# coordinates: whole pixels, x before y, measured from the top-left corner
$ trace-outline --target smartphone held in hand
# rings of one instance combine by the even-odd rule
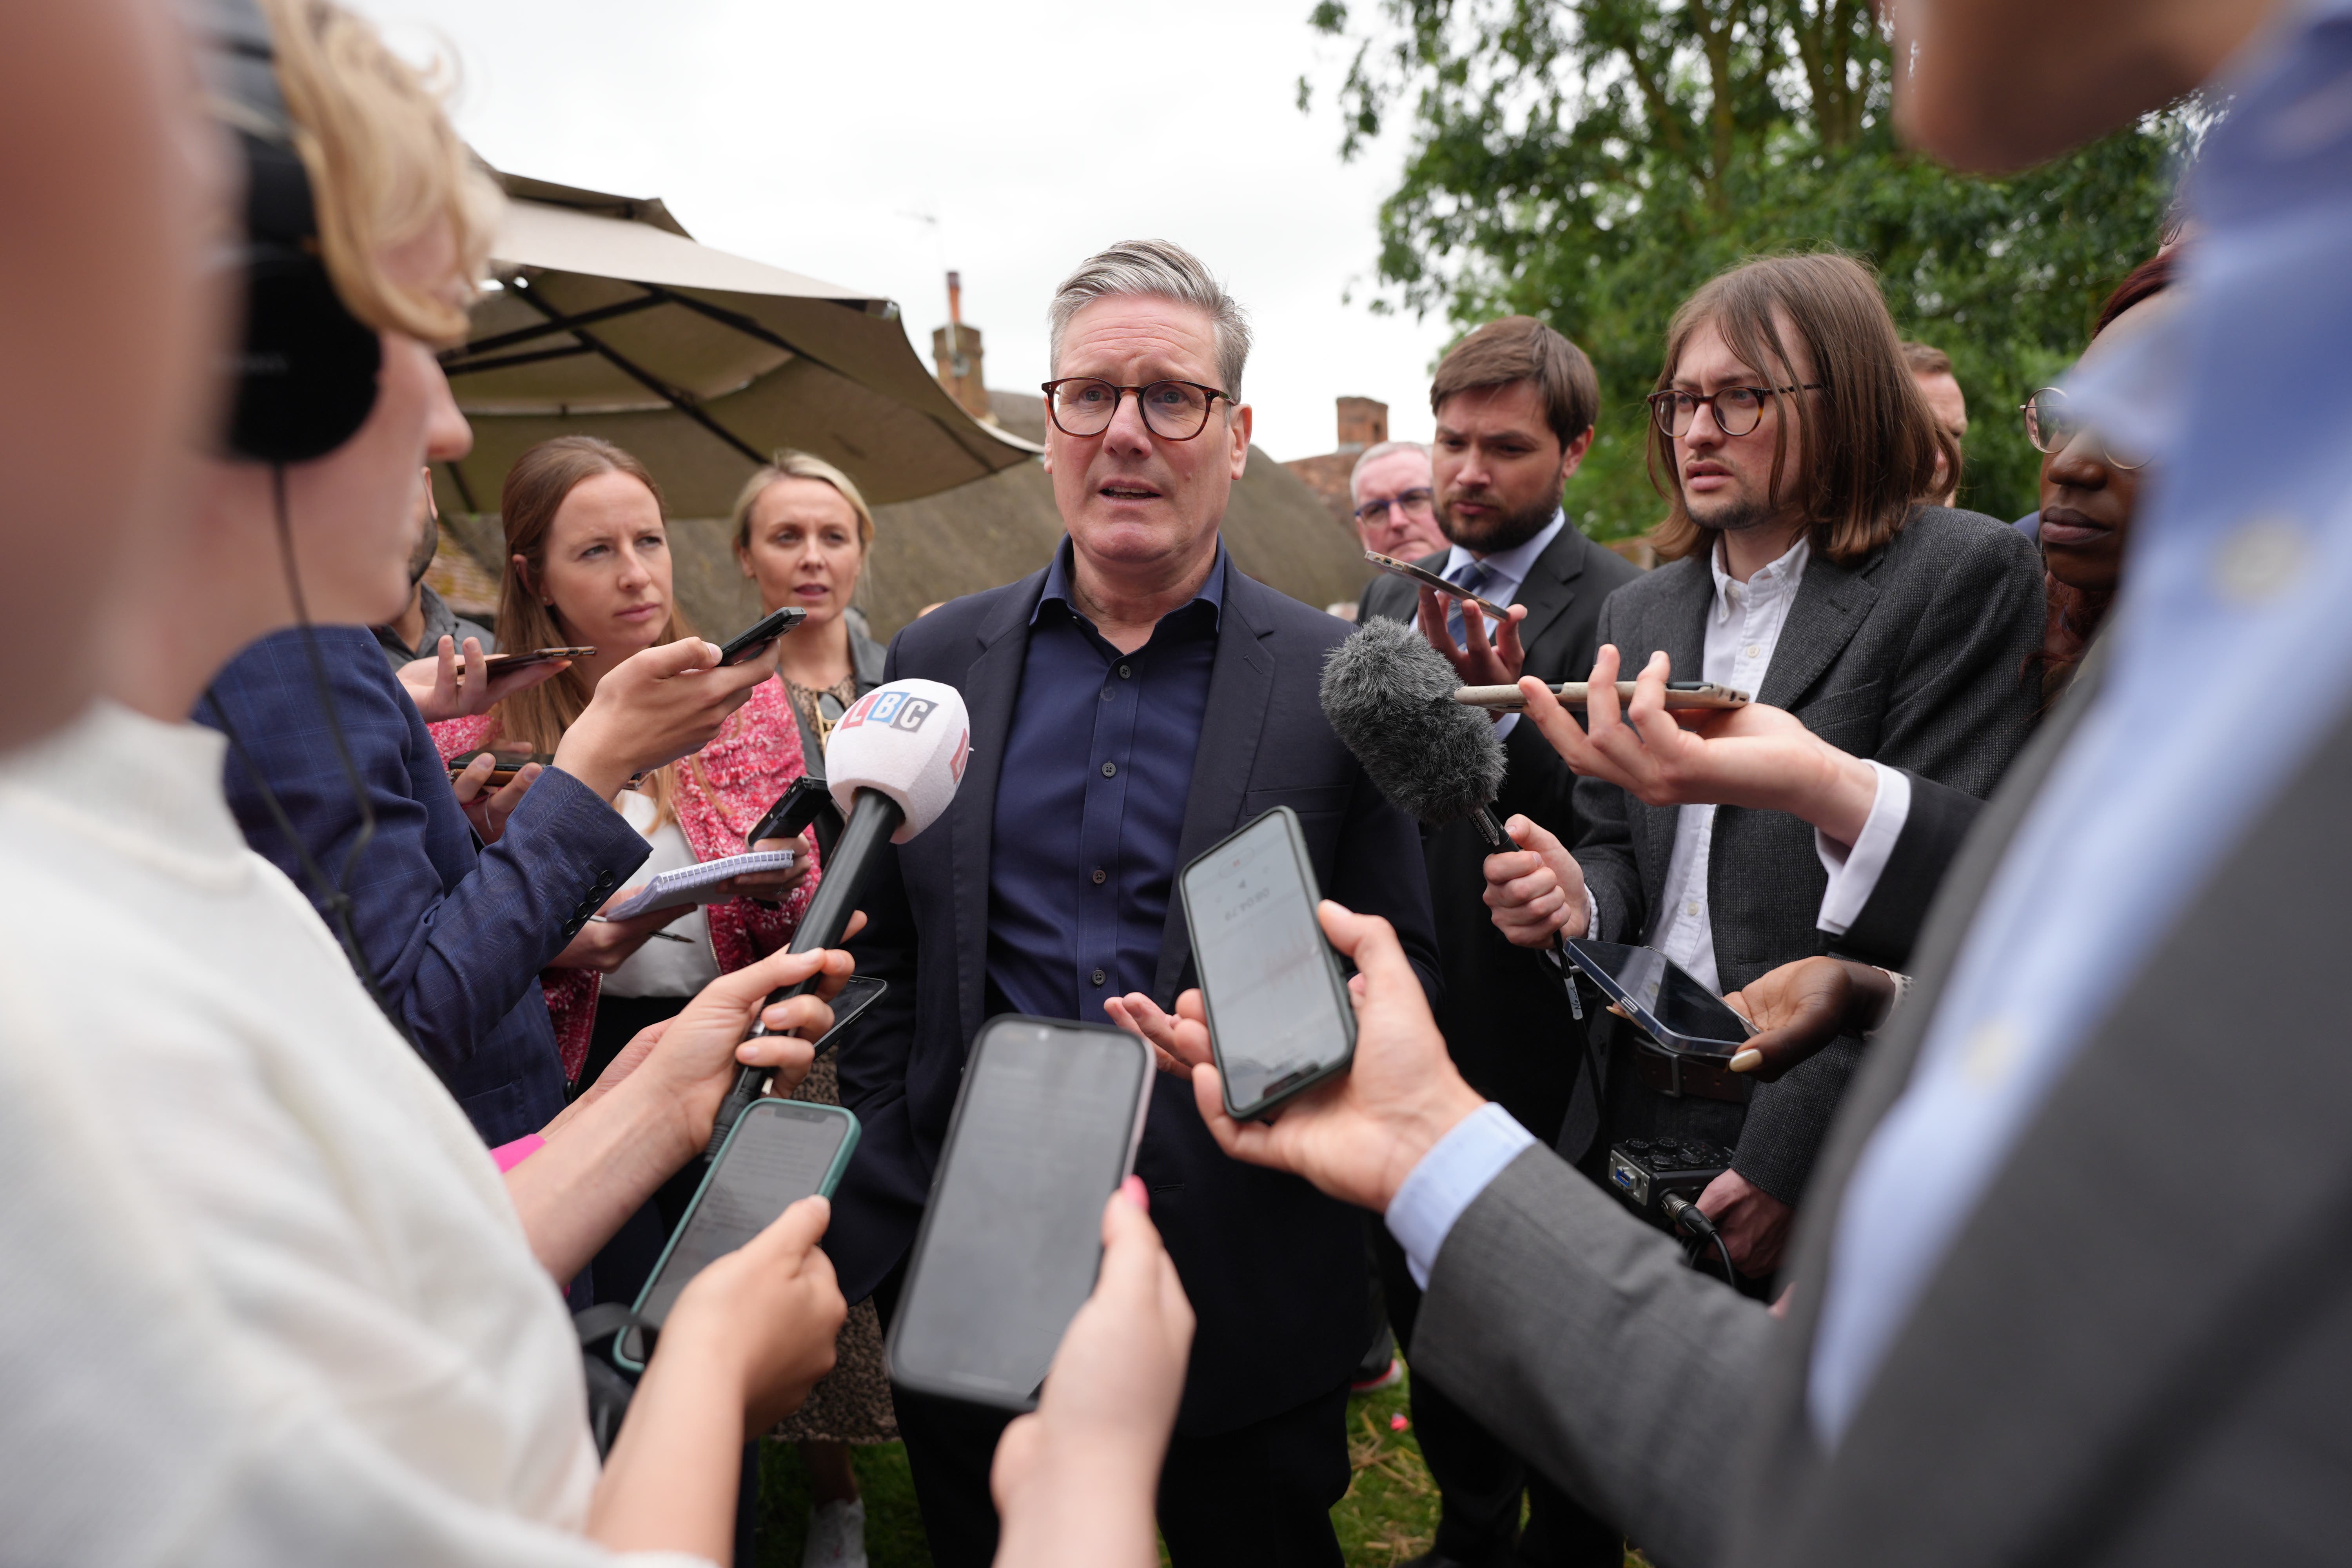
[[[1565,943],[1570,962],[1592,981],[1639,1027],[1668,1053],[1728,1060],[1755,1031],[1744,1018],[1664,953],[1653,948],[1575,939]]]
[[[894,1383],[921,1392],[1018,1411],[1032,1409],[1066,1330],[1094,1288],[1100,1261],[1103,1206],[1132,1168],[1155,1076],[1150,1048],[1135,1037],[1109,1027],[1008,1015],[988,1020],[974,1042],[888,1339],[887,1362]]]
[[[486,749],[466,752],[450,760],[447,765],[448,775],[453,782],[479,757],[488,756],[493,758],[493,766],[486,788],[499,788],[511,782],[524,766],[533,763],[545,766],[552,765],[555,757],[551,753],[537,753],[505,752]]]
[[[1207,1022],[1228,1114],[1238,1120],[1263,1117],[1318,1081],[1347,1069],[1352,1059],[1356,1020],[1343,973],[1314,913],[1319,897],[1304,836],[1291,809],[1277,805],[1186,866],[1179,879]]]
[[[831,1196],[857,1143],[860,1131],[856,1116],[841,1107],[781,1099],[755,1100],[740,1117],[640,1292],[633,1310],[657,1330],[690,1279],[719,1258],[739,1249],[776,1220],[793,1204],[811,1195]],[[640,1330],[625,1331],[614,1347],[614,1360],[634,1371],[642,1370],[647,1354]]]
[[[788,606],[768,614],[740,633],[722,647],[719,662],[720,668],[736,666],[765,652],[770,646],[800,625],[807,616],[805,608]]]

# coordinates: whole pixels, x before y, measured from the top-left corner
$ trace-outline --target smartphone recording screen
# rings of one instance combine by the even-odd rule
[[[1348,1057],[1352,1044],[1352,1016],[1338,984],[1314,910],[1315,892],[1286,816],[1277,811],[1261,817],[1185,868],[1182,891],[1212,1037],[1230,1109],[1241,1115]]]
[[[1677,1037],[1660,1044],[1728,1058],[1744,1046],[1748,1032],[1738,1014],[1657,949],[1578,940],[1571,944],[1580,966],[1606,972],[1634,1005],[1651,1016],[1664,1031]]]
[[[822,1192],[846,1140],[854,1134],[855,1120],[838,1109],[781,1100],[761,1100],[748,1106],[642,1297],[635,1311],[658,1327],[684,1287],[710,1262],[742,1247],[795,1202]]]
[[[1117,1030],[1010,1016],[990,1021],[976,1042],[891,1336],[890,1364],[894,1379],[922,1390],[1015,1409],[1030,1408],[1067,1325],[1092,1290],[1100,1259],[1104,1205],[1128,1172],[1152,1069],[1147,1047]]]

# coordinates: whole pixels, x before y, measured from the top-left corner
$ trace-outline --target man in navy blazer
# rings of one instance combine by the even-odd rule
[[[1004,1011],[1104,1023],[1106,1001],[1137,992],[1165,1008],[1196,978],[1174,874],[1247,820],[1280,804],[1297,813],[1325,894],[1391,921],[1433,989],[1436,957],[1417,828],[1374,789],[1324,720],[1317,694],[1324,661],[1347,625],[1255,583],[1234,566],[1218,536],[1228,494],[1247,457],[1251,411],[1234,400],[1248,338],[1238,310],[1195,258],[1166,242],[1131,242],[1093,258],[1064,284],[1054,303],[1047,464],[1069,534],[1048,566],[1018,583],[952,602],[898,634],[886,676],[937,679],[959,688],[971,710],[972,761],[946,817],[884,858],[866,896],[858,968],[891,984],[841,1053],[842,1092],[864,1126],[826,1239],[846,1295],[894,1308],[903,1259],[920,1219],[971,1042],[986,1017]],[[1344,1423],[1348,1382],[1362,1349],[1366,1286],[1360,1222],[1304,1184],[1225,1161],[1204,1129],[1186,1080],[1157,1081],[1136,1168],[1199,1320],[1183,1403],[1160,1488],[1159,1521],[1176,1563],[1339,1563],[1328,1511],[1349,1482]],[[987,1476],[1003,1414],[899,1391],[896,1402],[935,1560],[947,1566],[989,1563],[997,1540]]]

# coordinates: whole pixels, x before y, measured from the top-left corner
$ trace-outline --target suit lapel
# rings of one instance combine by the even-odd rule
[[[1543,635],[1575,601],[1577,582],[1583,575],[1588,542],[1570,523],[1533,563],[1518,591],[1517,602],[1528,609],[1519,633],[1522,647],[1531,649]],[[1580,672],[1569,679],[1582,679]]]
[[[965,1039],[976,1036],[985,1011],[991,841],[993,836],[993,808],[1010,725],[1024,671],[1031,619],[1042,593],[1047,572],[1039,570],[1005,598],[999,610],[978,632],[977,653],[961,683],[971,728],[971,759],[949,817],[959,982],[958,999]]]
[[[1175,866],[1176,871],[1238,826],[1274,687],[1275,659],[1262,641],[1271,634],[1272,625],[1257,615],[1256,595],[1265,592],[1234,567],[1228,574],[1201,738],[1195,755]],[[1152,995],[1164,1006],[1172,1005],[1175,984],[1189,961],[1190,948],[1180,889],[1171,888]]]
[[[1877,595],[1865,578],[1876,557],[1856,572],[1818,554],[1810,559],[1756,699],[1778,707],[1790,708],[1807,692],[1850,640]]]

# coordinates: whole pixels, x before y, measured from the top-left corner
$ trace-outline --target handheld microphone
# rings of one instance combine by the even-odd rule
[[[1492,854],[1517,849],[1492,809],[1507,767],[1501,742],[1487,714],[1457,700],[1461,681],[1454,668],[1414,627],[1382,616],[1365,623],[1328,656],[1318,694],[1327,720],[1382,795],[1417,819],[1435,825],[1466,818],[1475,825]],[[1571,1016],[1581,1022],[1583,1012],[1571,969],[1563,974]],[[1558,948],[1564,964],[1570,954],[1563,939]]]
[[[903,679],[874,689],[847,710],[828,737],[824,757],[829,790],[846,818],[814,895],[788,948],[797,953],[838,944],[853,913],[864,882],[887,845],[907,843],[943,815],[960,785],[969,756],[969,719],[964,702],[956,689],[932,680]],[[714,1157],[742,1111],[759,1096],[770,1069],[746,1066],[719,1110],[706,1153]],[[817,986],[814,979],[772,993],[761,1010]],[[754,1022],[751,1038],[770,1033],[763,1023]]]
[[[1318,694],[1327,720],[1381,794],[1412,816],[1433,825],[1470,818],[1495,852],[1515,848],[1490,808],[1507,771],[1504,750],[1486,714],[1454,700],[1461,679],[1451,665],[1412,626],[1384,618],[1369,620],[1328,656]]]

